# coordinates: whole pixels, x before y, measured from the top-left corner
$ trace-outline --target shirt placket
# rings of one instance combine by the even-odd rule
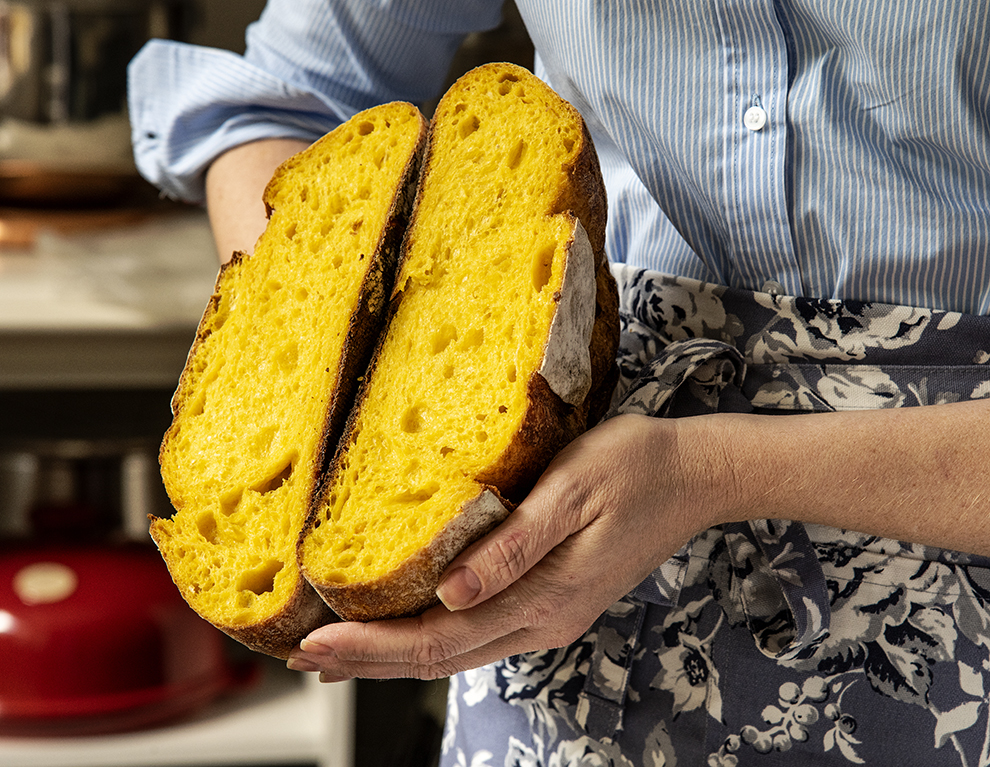
[[[788,64],[786,34],[776,14],[773,0],[719,0],[715,5],[722,45],[725,91],[725,131],[723,145],[723,203],[729,240],[726,257],[730,263],[731,281],[739,287],[801,296],[801,281],[792,241],[787,195],[787,122]]]

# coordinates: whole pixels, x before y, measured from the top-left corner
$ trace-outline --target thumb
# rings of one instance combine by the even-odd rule
[[[441,579],[436,592],[438,598],[451,611],[464,610],[482,602],[505,589],[520,578],[560,541],[528,512],[525,501],[496,528],[470,546],[451,562]]]

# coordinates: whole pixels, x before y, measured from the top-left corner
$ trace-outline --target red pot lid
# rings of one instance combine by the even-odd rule
[[[176,707],[182,709],[213,696],[231,680],[221,633],[193,612],[181,598],[155,548],[148,546],[35,546],[0,547],[0,730],[18,720],[63,720],[115,714],[144,721]]]

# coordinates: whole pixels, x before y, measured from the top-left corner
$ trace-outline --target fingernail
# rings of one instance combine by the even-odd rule
[[[287,668],[294,671],[307,672],[313,672],[320,671],[320,667],[310,661],[303,659],[294,657],[290,657],[287,661]]]
[[[305,652],[320,655],[336,657],[336,654],[332,647],[314,641],[308,638],[303,638],[300,643],[300,648]]]
[[[319,676],[319,681],[322,683],[334,683],[348,681],[354,677],[347,676],[340,676],[331,674],[327,672],[321,672]]]
[[[481,583],[475,573],[466,567],[459,567],[448,574],[440,583],[436,592],[438,598],[449,610],[454,611],[467,607],[477,596],[481,591]]]

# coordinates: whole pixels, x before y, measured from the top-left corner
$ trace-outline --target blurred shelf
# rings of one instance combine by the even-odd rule
[[[41,226],[28,247],[0,249],[0,390],[34,388],[67,389],[81,388],[174,387],[215,282],[219,262],[205,212],[178,208],[139,220],[85,231],[65,231]]]

